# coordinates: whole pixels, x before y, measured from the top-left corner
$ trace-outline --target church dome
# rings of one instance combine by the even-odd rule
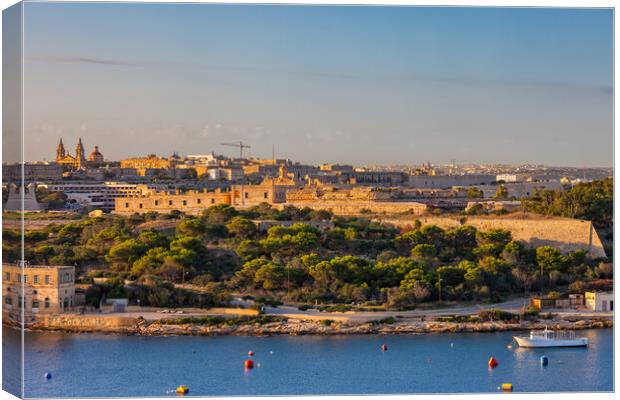
[[[89,158],[90,161],[101,162],[103,161],[103,157],[102,153],[99,152],[99,150],[98,146],[95,146],[93,151],[90,153]]]

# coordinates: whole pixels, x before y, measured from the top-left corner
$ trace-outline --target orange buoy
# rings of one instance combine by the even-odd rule
[[[512,391],[513,389],[513,385],[510,383],[503,383],[501,386],[501,390],[504,391]]]
[[[248,353],[248,357],[249,355],[250,357],[254,355],[254,352],[253,351],[249,351]]]
[[[180,385],[180,386],[176,388],[176,393],[182,395],[186,394],[189,392],[189,388],[188,387],[184,385]]]
[[[247,361],[246,359],[244,364],[246,369],[250,369],[254,367],[254,364],[253,360],[249,359]]]
[[[497,360],[492,356],[491,356],[488,362],[488,366],[491,368],[494,368],[498,366],[499,364]]]
[[[383,351],[387,351],[388,349],[387,345],[386,344],[382,344],[381,346],[381,350]]]

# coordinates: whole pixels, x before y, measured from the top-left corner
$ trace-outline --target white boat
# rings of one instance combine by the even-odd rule
[[[545,330],[537,331],[531,331],[529,336],[513,336],[514,339],[520,347],[531,348],[556,347],[581,347],[588,346],[588,338],[584,337],[576,337],[574,331],[551,331],[545,328]]]

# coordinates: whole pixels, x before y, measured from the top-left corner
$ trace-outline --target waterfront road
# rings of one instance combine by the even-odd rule
[[[407,318],[419,318],[428,316],[432,317],[452,315],[468,315],[475,314],[483,310],[498,309],[514,313],[519,313],[526,304],[528,300],[523,298],[518,298],[504,302],[492,304],[481,304],[430,309],[420,309],[404,311],[359,311],[337,312],[322,312],[316,309],[300,310],[296,307],[283,305],[278,307],[265,306],[264,311],[265,315],[284,316],[291,318],[326,319],[332,319],[340,320],[345,319],[360,322],[381,319],[390,317]],[[612,316],[613,312],[609,313],[595,312],[588,310],[574,310],[559,309],[548,311],[561,316],[572,316],[572,315],[584,317],[593,316]],[[234,300],[244,302],[238,298]]]
[[[508,301],[492,304],[484,304],[449,306],[441,308],[407,310],[409,311],[358,311],[336,312],[323,312],[316,309],[300,310],[296,306],[284,305],[276,307],[264,306],[264,315],[277,316],[296,319],[319,320],[325,320],[329,319],[341,321],[364,322],[392,317],[402,319],[417,319],[425,317],[451,316],[462,315],[472,315],[484,310],[497,309],[514,313],[520,313],[527,301],[523,298],[517,298]],[[136,318],[140,316],[151,321],[165,318],[192,317],[215,315],[223,315],[219,310],[190,308],[176,309],[160,309],[149,307],[139,308],[132,305],[125,313],[105,313],[104,316],[112,316]],[[604,317],[613,316],[613,312],[593,312],[589,310],[561,309],[554,310],[544,310],[563,317]],[[243,300],[239,297],[235,297],[232,303],[237,307],[250,308],[255,304],[250,300]],[[243,314],[241,308],[238,315],[233,309],[229,309],[228,316],[239,316]]]

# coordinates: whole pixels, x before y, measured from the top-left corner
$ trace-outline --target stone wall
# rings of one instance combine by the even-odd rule
[[[36,317],[29,327],[35,329],[60,330],[78,332],[103,332],[126,333],[134,333],[139,320],[136,318],[128,317],[106,316],[90,316],[66,314],[60,315],[42,315]]]
[[[283,205],[291,205],[300,208],[307,207],[316,210],[329,210],[338,215],[358,215],[366,210],[372,213],[410,213],[416,215],[420,215],[425,212],[427,208],[424,204],[416,202],[392,202],[370,201],[351,200],[347,201],[330,201],[288,202]]]
[[[528,217],[524,218],[499,217],[495,218],[490,217],[470,216],[465,218],[464,224],[474,226],[477,230],[486,231],[493,229],[502,229],[509,230],[515,240],[521,240],[535,247],[547,245],[555,247],[565,253],[581,249],[588,251],[591,258],[606,257],[602,243],[596,231],[590,221],[565,218]],[[447,217],[437,216],[424,216],[418,218],[413,217],[407,218],[381,219],[382,222],[394,224],[399,227],[411,226],[417,218],[424,225],[431,224],[447,229],[462,225],[460,216]]]

